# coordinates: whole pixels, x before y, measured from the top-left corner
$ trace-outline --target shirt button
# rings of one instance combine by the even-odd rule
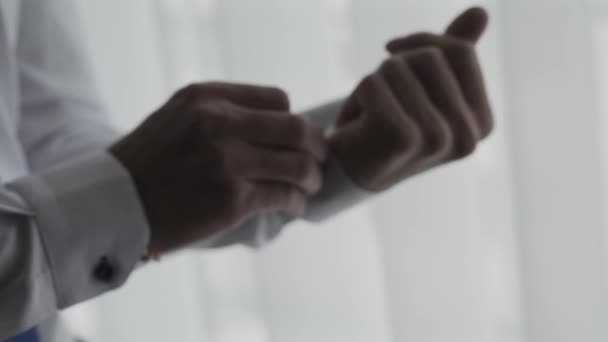
[[[109,283],[113,281],[115,274],[115,268],[110,262],[108,258],[104,256],[100,260],[95,267],[93,271],[94,277],[98,280],[105,283]]]

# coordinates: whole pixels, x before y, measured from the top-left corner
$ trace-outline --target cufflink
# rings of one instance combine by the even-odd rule
[[[108,257],[104,256],[99,261],[95,267],[93,271],[93,275],[97,280],[105,283],[109,283],[113,281],[115,276],[115,268],[109,261]]]

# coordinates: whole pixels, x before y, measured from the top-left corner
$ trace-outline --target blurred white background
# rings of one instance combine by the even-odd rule
[[[136,271],[125,288],[67,311],[72,328],[88,341],[319,342],[447,342],[608,342],[608,267],[606,229],[607,183],[608,73],[608,6],[605,1],[541,0],[481,0],[492,16],[491,29],[479,47],[498,122],[496,133],[469,159],[416,178],[318,227],[300,223],[290,226],[274,243],[259,252],[238,247],[215,251],[184,253]],[[362,76],[376,67],[386,55],[382,45],[390,38],[423,30],[439,31],[458,13],[474,2],[461,0],[106,0],[78,2],[99,86],[115,123],[127,131],[170,96],[176,88],[193,81],[228,80],[280,85],[289,91],[295,109],[303,109],[348,93]]]

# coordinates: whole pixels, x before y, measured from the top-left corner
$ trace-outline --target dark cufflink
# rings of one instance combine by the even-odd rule
[[[105,256],[99,260],[93,271],[93,275],[97,280],[105,283],[109,283],[113,281],[115,277],[115,272],[116,274],[115,268],[110,262],[108,258]]]

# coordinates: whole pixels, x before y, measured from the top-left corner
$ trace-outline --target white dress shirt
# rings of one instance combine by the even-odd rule
[[[148,242],[149,230],[136,190],[126,170],[105,151],[108,145],[120,136],[108,123],[103,108],[99,103],[86,60],[81,51],[78,21],[68,0],[0,0],[0,341],[36,326],[43,342],[67,342],[72,340],[63,328],[57,315],[61,309],[94,297],[121,286],[140,260]],[[305,219],[320,220],[365,198],[368,194],[351,183],[334,160],[326,166],[326,179],[323,192],[311,201]],[[199,243],[202,247],[215,247],[237,243],[258,246],[277,235],[281,228],[292,219],[280,213],[273,213],[252,218],[240,226],[229,229]],[[321,126],[329,128],[341,106],[339,101],[304,114]]]

